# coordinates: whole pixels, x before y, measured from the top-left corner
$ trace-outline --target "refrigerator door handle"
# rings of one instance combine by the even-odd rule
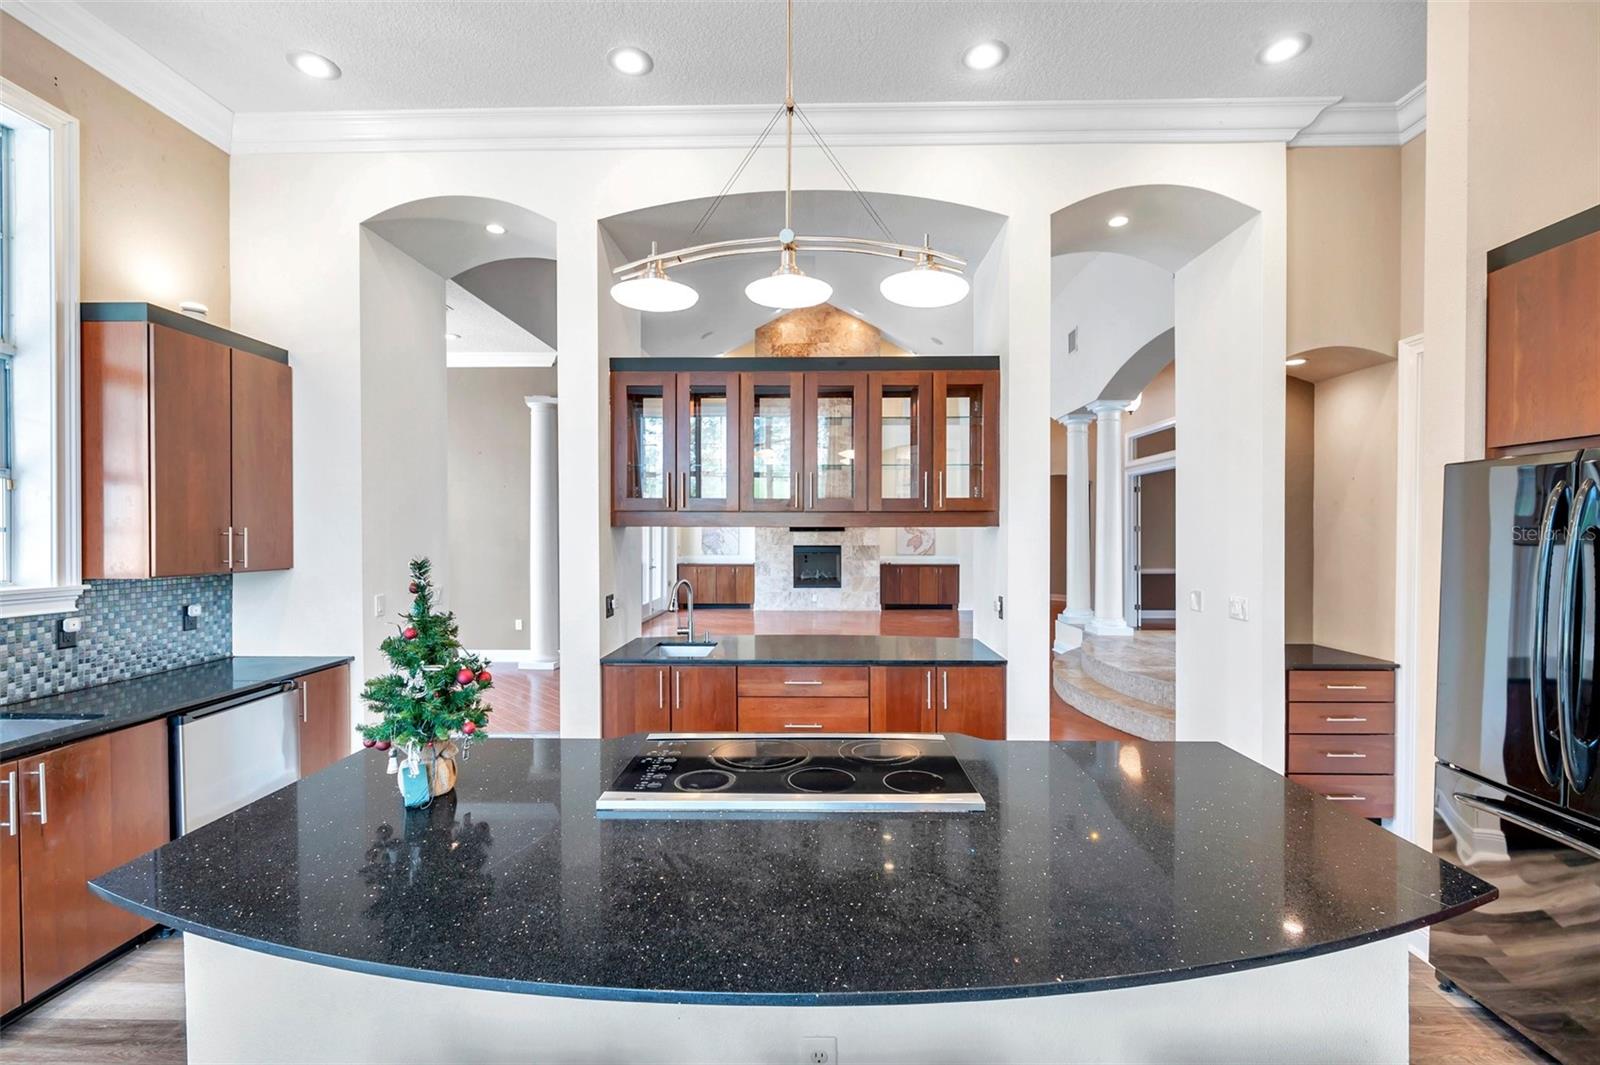
[[[1578,679],[1573,672],[1578,651],[1576,632],[1579,621],[1576,613],[1579,572],[1583,553],[1581,546],[1585,535],[1600,528],[1600,486],[1591,478],[1585,478],[1573,498],[1566,539],[1567,553],[1563,590],[1558,679],[1558,725],[1563,763],[1571,786],[1578,792],[1583,793],[1591,782],[1592,770],[1588,757],[1580,767],[1575,753],[1576,735],[1576,707]]]
[[[1600,848],[1583,841],[1554,826],[1514,810],[1501,800],[1455,792],[1452,797],[1458,804],[1476,809],[1517,825],[1594,859],[1600,860]]]
[[[1540,773],[1547,783],[1555,787],[1560,787],[1560,767],[1551,764],[1546,748],[1550,731],[1548,723],[1545,686],[1546,638],[1549,620],[1549,587],[1554,546],[1555,526],[1558,509],[1564,499],[1570,499],[1570,488],[1564,478],[1558,482],[1548,495],[1539,528],[1539,539],[1533,588],[1535,598],[1530,658],[1530,700],[1536,761]]]

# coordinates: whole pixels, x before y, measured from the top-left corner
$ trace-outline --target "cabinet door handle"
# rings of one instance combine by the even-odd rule
[[[41,761],[35,770],[28,772],[38,777],[39,807],[38,811],[30,814],[39,818],[40,825],[48,824],[47,805],[46,762]]]
[[[1358,752],[1325,752],[1324,757],[1331,759],[1364,759],[1368,757],[1366,754]]]
[[[679,474],[679,494],[680,506],[687,506],[689,498],[687,487],[687,475],[685,471]]]
[[[944,470],[939,470],[937,477],[937,481],[938,491],[937,496],[939,509],[943,509],[945,505]]]
[[[929,474],[925,469],[923,479],[922,508],[925,510],[929,508]]]
[[[809,474],[808,481],[808,498],[807,509],[815,508],[816,496],[816,474],[814,471]]]
[[[1360,684],[1325,684],[1324,689],[1329,690],[1356,691],[1366,691],[1369,686]]]
[[[681,709],[681,671],[674,670],[674,709]]]
[[[665,709],[664,696],[664,670],[658,669],[658,709]]]
[[[233,528],[230,524],[222,533],[225,543],[225,558],[224,563],[227,569],[232,570],[234,566],[233,541],[234,533]]]
[[[4,782],[7,789],[7,819],[4,825],[9,835],[16,836],[18,832],[18,824],[17,811],[18,807],[17,792],[17,775],[15,770],[10,770]]]
[[[298,689],[300,695],[300,699],[302,711],[302,723],[308,723],[309,717],[308,702],[306,685],[302,682],[291,682],[294,688]]]
[[[1365,801],[1367,797],[1363,795],[1348,794],[1346,795],[1327,795],[1323,797],[1330,801],[1341,802],[1350,802]]]
[[[941,702],[941,708],[947,710],[948,708],[948,670],[941,670],[941,685],[942,689]]]
[[[1363,723],[1368,721],[1368,718],[1364,716],[1325,716],[1324,719],[1326,723]]]
[[[823,681],[819,679],[813,679],[809,680],[785,680],[784,683],[787,686],[819,686],[823,684]]]
[[[930,669],[926,671],[925,704],[927,709],[932,710],[932,683],[933,671]]]
[[[815,729],[820,730],[823,726],[819,723],[785,723],[783,727],[786,729]]]
[[[248,527],[242,527],[240,532],[241,540],[241,556],[240,568],[249,569],[249,550]]]

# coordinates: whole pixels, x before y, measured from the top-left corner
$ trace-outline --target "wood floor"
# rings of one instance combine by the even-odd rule
[[[49,1065],[99,1063],[126,1065],[182,1065],[186,1058],[181,938],[174,937],[145,944],[0,1032],[0,1065]],[[1414,1065],[1515,1065],[1552,1060],[1463,996],[1440,993],[1430,967],[1413,957],[1410,961],[1411,1060]]]
[[[560,670],[522,670],[514,662],[494,662],[489,666],[494,678],[493,686],[483,695],[490,708],[489,728],[492,735],[554,734],[560,731]]]

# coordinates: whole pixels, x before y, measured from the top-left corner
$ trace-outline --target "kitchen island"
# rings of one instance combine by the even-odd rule
[[[609,819],[596,815],[595,800],[641,747],[639,736],[613,740],[491,739],[470,749],[455,793],[407,814],[380,754],[359,754],[96,879],[93,890],[119,905],[185,932],[190,1060],[518,1060],[793,1061],[805,1036],[837,1037],[839,1061],[946,1060],[1402,1061],[1407,1049],[1406,950],[1401,935],[1489,902],[1494,888],[1216,744],[990,742],[948,737],[988,807],[980,812]]]

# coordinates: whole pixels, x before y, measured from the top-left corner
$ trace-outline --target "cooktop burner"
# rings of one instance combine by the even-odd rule
[[[796,813],[930,811],[982,811],[986,806],[944,736],[936,734],[815,735],[717,734],[664,733],[647,735],[642,749],[595,804],[601,814],[681,814],[756,811]]]

